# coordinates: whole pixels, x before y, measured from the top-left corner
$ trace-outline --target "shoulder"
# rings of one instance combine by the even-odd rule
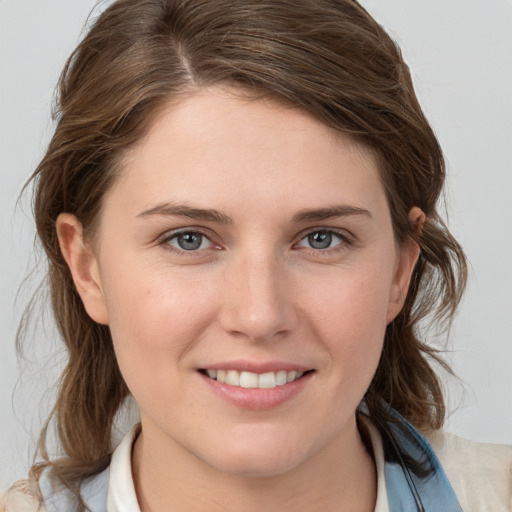
[[[38,483],[27,480],[22,480],[13,485],[4,493],[0,495],[0,512],[67,512],[77,509],[77,498],[73,493],[54,481],[47,471],[43,471]],[[108,469],[83,482],[80,491],[82,498],[91,512],[105,512],[109,470]]]
[[[480,443],[461,438],[453,434],[441,431],[437,431],[427,436],[429,442],[440,462],[459,500],[463,510],[478,511],[492,510],[497,512],[511,510],[512,502],[512,446]]]
[[[45,512],[46,509],[42,503],[42,499],[37,484],[33,483],[28,480],[20,480],[4,493],[0,494],[0,512]]]

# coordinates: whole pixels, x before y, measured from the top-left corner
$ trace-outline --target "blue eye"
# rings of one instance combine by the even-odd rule
[[[343,236],[333,231],[329,230],[317,230],[319,231],[312,232],[307,235],[299,242],[298,246],[311,248],[317,250],[323,250],[330,249],[339,245],[343,243],[345,240]]]
[[[174,235],[167,239],[165,243],[183,251],[196,251],[210,248],[213,244],[206,236],[198,232],[189,231],[185,232],[178,233]]]

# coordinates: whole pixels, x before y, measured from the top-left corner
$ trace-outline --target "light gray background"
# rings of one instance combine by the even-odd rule
[[[452,412],[447,424],[447,429],[476,440],[512,444],[512,228],[509,220],[512,192],[512,0],[363,0],[363,4],[392,34],[399,43],[412,70],[420,100],[438,135],[447,157],[449,174],[448,191],[450,226],[464,246],[472,264],[472,273],[466,299],[452,334],[450,358],[464,386],[453,381],[447,385]],[[39,404],[48,402],[46,390],[55,373],[54,345],[47,340],[53,336],[39,328],[32,335],[36,364],[25,363],[21,381],[14,349],[15,331],[30,292],[38,282],[37,275],[30,278],[15,300],[20,283],[33,263],[33,229],[27,197],[16,210],[15,201],[22,185],[39,160],[51,134],[50,107],[53,89],[66,58],[76,44],[87,16],[95,1],[88,0],[0,0],[0,385],[0,487],[25,474],[30,462],[34,438],[46,409]]]

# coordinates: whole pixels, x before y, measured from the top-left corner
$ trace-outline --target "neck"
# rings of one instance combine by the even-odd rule
[[[167,437],[154,436],[151,429],[144,430],[135,443],[132,463],[134,480],[141,511],[169,510],[173,512],[197,512],[207,510],[213,512],[224,512],[228,510],[243,510],[249,512],[258,512],[262,510],[279,510],[283,512],[309,512],[317,510],[324,512],[347,510],[354,512],[370,512],[375,509],[377,482],[375,466],[359,435],[354,417],[346,429],[320,450],[296,467],[282,474],[265,476],[251,476],[226,473],[208,465],[183,447],[174,443]]]

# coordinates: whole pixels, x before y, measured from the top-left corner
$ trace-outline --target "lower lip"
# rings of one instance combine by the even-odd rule
[[[269,410],[277,407],[292,399],[302,391],[311,378],[314,372],[308,373],[295,381],[273,388],[245,388],[222,383],[210,378],[202,373],[198,372],[207,386],[216,394],[228,402],[240,408],[250,410]]]

